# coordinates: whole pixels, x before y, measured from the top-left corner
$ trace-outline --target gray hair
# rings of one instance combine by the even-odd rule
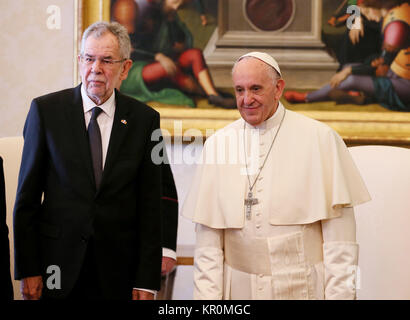
[[[82,37],[81,46],[81,54],[85,53],[84,52],[85,43],[88,37],[91,36],[98,38],[102,36],[108,32],[112,33],[117,39],[119,47],[119,51],[122,59],[129,59],[131,52],[131,44],[129,36],[126,28],[117,22],[104,22],[100,21],[102,22],[97,22],[89,26],[84,32]]]
[[[266,66],[267,71],[268,69],[268,76],[273,80],[271,81],[275,84],[277,80],[281,79],[281,77],[279,73],[273,67],[266,63],[264,63]],[[259,60],[263,62],[263,61],[257,58],[250,56],[246,56],[237,60],[234,64],[232,68],[231,73],[233,75],[234,70],[238,62],[239,62],[246,59],[254,59]]]

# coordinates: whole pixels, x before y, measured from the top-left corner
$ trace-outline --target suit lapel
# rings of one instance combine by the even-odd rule
[[[115,90],[115,104],[116,104],[114,117],[112,129],[109,142],[105,164],[101,184],[103,186],[106,176],[114,164],[117,155],[120,149],[123,139],[127,136],[128,127],[129,105],[122,100],[122,95],[119,91]]]
[[[74,97],[72,105],[67,109],[67,123],[69,123],[72,130],[73,144],[78,150],[79,157],[85,165],[87,173],[93,186],[95,187],[94,172],[93,174],[91,155],[87,133],[84,115],[84,111],[81,94],[81,84],[74,89]]]

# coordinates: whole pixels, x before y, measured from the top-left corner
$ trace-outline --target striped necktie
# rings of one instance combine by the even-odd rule
[[[97,120],[97,118],[102,111],[102,109],[98,107],[94,107],[92,110],[92,115],[88,127],[88,135],[91,153],[94,173],[95,181],[97,189],[99,188],[101,181],[103,169],[102,162],[102,145],[101,134],[99,126]]]

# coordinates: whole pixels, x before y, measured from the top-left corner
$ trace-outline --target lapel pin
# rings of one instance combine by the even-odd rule
[[[127,123],[128,122],[124,119],[120,121],[122,122],[120,123],[123,123],[125,126]]]

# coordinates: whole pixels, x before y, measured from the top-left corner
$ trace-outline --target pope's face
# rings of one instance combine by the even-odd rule
[[[129,70],[132,64],[132,60],[122,58],[119,51],[119,47],[117,39],[112,33],[108,32],[97,38],[91,35],[86,39],[82,55],[79,58],[80,73],[83,85],[84,85],[88,96],[98,105],[104,103],[111,95],[116,85],[126,78]],[[107,63],[107,62],[114,61],[114,63]]]
[[[273,80],[270,74],[270,66],[258,59],[254,58],[245,58],[237,63],[233,71],[233,81],[237,104],[238,109],[243,119],[250,124],[254,126],[258,125],[273,115],[278,106],[278,102],[282,94],[284,87],[283,79]]]

